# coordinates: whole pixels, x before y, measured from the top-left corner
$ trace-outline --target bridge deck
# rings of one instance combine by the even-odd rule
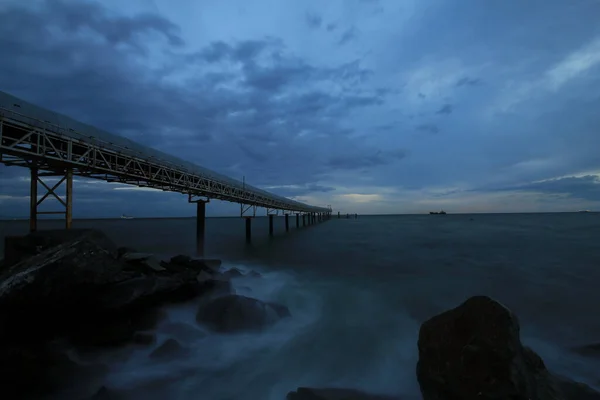
[[[0,163],[28,167],[35,166],[40,169],[62,174],[67,169],[72,169],[74,175],[182,193],[195,196],[217,199],[249,205],[293,212],[330,213],[330,208],[312,206],[265,191],[148,147],[140,145],[126,138],[106,132],[76,121],[63,115],[38,107],[0,91]]]

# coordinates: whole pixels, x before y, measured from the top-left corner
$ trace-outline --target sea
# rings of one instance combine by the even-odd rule
[[[109,366],[108,375],[94,385],[136,394],[132,399],[283,400],[288,392],[302,386],[355,388],[372,393],[396,395],[404,399],[420,399],[415,370],[418,358],[417,341],[420,324],[432,316],[463,303],[469,296],[488,295],[510,307],[520,320],[522,341],[539,353],[550,370],[600,389],[600,358],[590,358],[571,351],[575,347],[600,342],[600,213],[542,213],[538,214],[493,214],[362,216],[330,220],[298,229],[292,216],[289,232],[285,232],[283,217],[275,217],[275,236],[268,237],[268,218],[253,219],[253,244],[246,244],[243,218],[208,218],[206,222],[206,257],[223,259],[223,267],[260,271],[262,278],[239,278],[233,283],[238,293],[287,305],[292,315],[261,333],[229,334],[210,334],[194,321],[197,304],[189,303],[166,309],[166,318],[157,329],[157,345],[174,335],[164,327],[172,321],[184,322],[200,334],[174,337],[190,350],[189,355],[163,364],[147,357],[154,347],[117,349],[97,355]],[[163,257],[195,253],[195,218],[174,219],[132,219],[74,220],[73,227],[102,229],[116,244]],[[0,236],[27,234],[28,221],[0,221]],[[63,221],[40,221],[40,229],[63,227]],[[84,355],[74,355],[81,362],[88,362]]]

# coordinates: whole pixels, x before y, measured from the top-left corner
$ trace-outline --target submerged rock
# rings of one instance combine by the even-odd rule
[[[465,399],[502,399],[527,400],[531,399],[544,400],[578,399],[583,390],[575,386],[570,382],[552,375],[546,368],[541,358],[532,350],[522,345],[520,339],[520,327],[516,316],[506,307],[488,297],[478,296],[469,299],[459,306],[434,317],[422,324],[418,339],[419,359],[417,366],[417,376],[424,400]]]
[[[162,343],[162,344],[151,353],[149,357],[152,359],[169,360],[182,356],[187,354],[187,349],[182,346],[177,340],[171,338]]]
[[[400,400],[400,397],[368,394],[361,391],[350,389],[340,389],[336,388],[328,389],[317,389],[300,387],[294,392],[289,392],[285,400]]]
[[[219,332],[233,332],[261,330],[281,319],[290,316],[288,308],[282,305],[271,303],[265,303],[259,300],[245,296],[235,295],[229,295],[217,298],[205,304],[201,305],[196,316],[197,321],[205,324],[210,328]]]

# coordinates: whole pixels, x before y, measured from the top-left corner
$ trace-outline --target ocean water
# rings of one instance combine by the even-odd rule
[[[153,349],[128,348],[98,355],[110,365],[109,377],[100,383],[115,389],[132,390],[133,398],[233,400],[250,399],[281,400],[298,386],[355,388],[375,393],[402,395],[405,399],[420,398],[415,373],[419,324],[431,316],[457,305],[472,295],[488,295],[508,305],[520,318],[523,342],[538,352],[552,371],[600,388],[600,360],[575,355],[570,347],[600,342],[600,213],[561,213],[553,214],[530,214],[361,216],[357,219],[335,219],[297,230],[294,217],[290,219],[290,232],[285,234],[283,217],[275,219],[275,238],[268,238],[267,218],[257,218],[253,223],[253,245],[244,244],[244,221],[238,218],[208,218],[206,256],[222,258],[225,267],[261,271],[261,279],[239,278],[234,283],[238,293],[287,305],[292,315],[261,334],[209,335],[194,320],[197,305],[192,303],[167,309],[167,319],[157,328],[158,342],[173,336],[189,349],[189,356],[166,363],[157,363],[147,356]],[[195,219],[138,219],[130,220],[75,220],[74,227],[101,229],[118,244],[164,256],[194,252]],[[27,223],[23,221],[0,221],[0,236],[27,233]],[[199,331],[197,336],[169,331],[171,322],[182,322]],[[43,221],[40,228],[61,227],[58,221]],[[89,360],[90,355],[79,355],[81,362]]]

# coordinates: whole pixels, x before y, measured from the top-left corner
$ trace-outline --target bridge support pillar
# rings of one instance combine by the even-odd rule
[[[204,256],[205,242],[205,225],[206,217],[205,219],[206,205],[206,201],[197,201],[196,204],[196,250],[196,254],[201,257]]]
[[[188,195],[188,203],[196,203],[196,255],[203,258],[205,251],[205,233],[206,211],[206,205],[210,200],[207,198],[195,198],[191,195]]]
[[[306,225],[306,214],[304,214],[302,215],[302,219],[303,227],[307,226]]]
[[[300,213],[296,213],[296,228],[299,228],[300,226],[299,219],[300,221],[299,214]]]
[[[285,214],[285,228],[286,232],[289,232],[289,214]]]
[[[30,191],[30,232],[37,231],[37,227],[38,215],[45,214],[64,214],[65,218],[65,229],[71,229],[72,225],[73,184],[73,174],[72,169],[66,169],[64,174],[48,173],[39,173],[38,168],[34,167],[30,169],[31,174]],[[38,208],[40,204],[50,196],[51,195],[64,207],[64,211],[39,211]],[[62,177],[59,181],[51,187],[44,182],[40,177],[56,177],[58,176]],[[56,192],[57,188],[65,181],[65,199],[61,198]],[[38,182],[46,189],[46,193],[38,200]]]
[[[340,213],[338,210],[338,219],[342,218],[340,217]]]
[[[251,243],[251,239],[252,233],[251,224],[252,218],[250,217],[245,217],[245,229],[246,243],[250,244]]]
[[[38,176],[38,172],[37,168],[31,168],[30,170],[31,174],[30,187],[30,232],[33,232],[37,230],[37,196]]]
[[[269,236],[273,236],[274,229],[273,228],[273,214],[269,214],[268,216],[269,220]]]

